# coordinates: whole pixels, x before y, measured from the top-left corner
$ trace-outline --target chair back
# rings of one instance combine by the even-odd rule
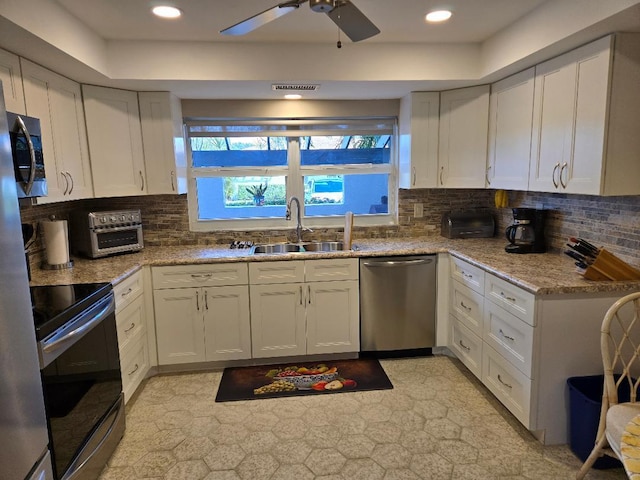
[[[620,402],[619,393],[621,389],[629,393],[629,402],[636,402],[638,388],[640,384],[640,291],[625,296],[614,303],[605,314],[601,328],[601,350],[605,375],[603,398],[603,409]],[[622,400],[627,402],[627,397]]]

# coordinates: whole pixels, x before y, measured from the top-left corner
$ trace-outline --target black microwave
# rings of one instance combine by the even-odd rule
[[[48,192],[45,172],[40,123],[39,119],[13,113],[7,111],[9,130],[18,197],[25,198],[46,196]]]

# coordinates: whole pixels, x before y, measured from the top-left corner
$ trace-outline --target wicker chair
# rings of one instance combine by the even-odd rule
[[[621,438],[627,423],[640,413],[640,404],[636,396],[640,380],[640,291],[626,296],[615,302],[606,313],[601,328],[601,350],[604,369],[604,386],[600,419],[595,446],[576,476],[578,480],[583,478],[597,459],[605,454],[622,460],[620,449]],[[622,387],[629,392],[629,402],[620,403],[618,396]]]

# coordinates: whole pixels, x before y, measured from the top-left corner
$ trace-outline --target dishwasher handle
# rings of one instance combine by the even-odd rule
[[[400,267],[404,266],[413,265],[430,264],[435,260],[431,259],[424,258],[425,259],[399,260],[375,261],[364,261],[363,264],[368,267]]]

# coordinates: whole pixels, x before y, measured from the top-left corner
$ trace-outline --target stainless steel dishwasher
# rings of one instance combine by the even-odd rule
[[[382,356],[408,355],[429,353],[435,344],[436,292],[436,255],[422,255],[420,256],[402,256],[361,258],[360,266],[361,353]]]

